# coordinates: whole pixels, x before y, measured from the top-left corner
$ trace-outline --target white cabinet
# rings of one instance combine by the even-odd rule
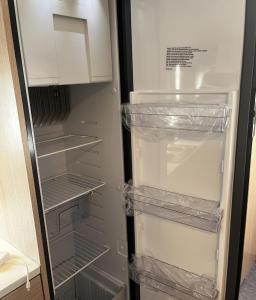
[[[58,75],[57,68],[56,57],[55,40],[54,36],[51,0],[46,0],[42,1],[38,0],[17,0],[17,5],[19,17],[21,36],[27,76],[29,86],[56,84]]]
[[[109,81],[112,81],[112,67],[110,35],[109,14],[108,0],[76,0],[72,1],[64,0],[48,0],[44,1],[30,0],[17,0],[21,31],[21,35],[28,80],[29,85],[74,84]]]

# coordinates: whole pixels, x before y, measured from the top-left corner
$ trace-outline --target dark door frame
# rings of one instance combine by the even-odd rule
[[[225,300],[234,300],[238,299],[239,293],[243,254],[246,218],[250,169],[253,125],[255,99],[256,77],[255,68],[256,22],[256,0],[246,0],[246,13],[244,35],[244,44],[240,91],[240,100],[238,122],[237,140],[235,162],[234,180],[230,230],[229,250],[227,279]]]
[[[121,94],[121,104],[130,102],[130,92],[133,91],[133,70],[132,47],[131,19],[131,5],[130,0],[116,0],[117,6],[118,28],[119,57],[120,72]],[[131,135],[123,125],[123,134],[124,168],[125,181],[127,182],[132,179],[132,163],[131,140]],[[132,262],[133,256],[135,253],[135,241],[134,216],[128,216],[126,224],[127,224],[128,250],[128,256],[129,262]],[[132,280],[129,281],[130,295],[130,299],[135,300],[140,300],[140,286]]]

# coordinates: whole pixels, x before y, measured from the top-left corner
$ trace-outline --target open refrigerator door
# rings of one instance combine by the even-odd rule
[[[130,102],[123,105],[122,109],[124,126],[131,132],[132,156],[132,168],[133,172],[131,180],[124,188],[126,214],[134,218],[135,242],[135,252],[130,268],[130,278],[140,285],[140,296],[141,300],[156,299],[181,299],[224,299],[226,282],[228,248],[237,124],[239,101],[240,76],[241,72],[245,5],[243,1],[211,2],[199,1],[195,2],[174,0],[157,2],[153,1],[131,0],[131,13],[133,73],[133,90],[130,94]],[[236,19],[236,24],[230,21]]]

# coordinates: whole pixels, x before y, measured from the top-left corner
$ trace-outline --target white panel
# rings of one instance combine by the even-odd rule
[[[90,10],[91,12],[89,18],[89,33],[90,49],[91,63],[92,81],[112,81],[112,68],[111,51],[110,36],[109,13],[108,0],[94,0],[90,2]]]
[[[71,84],[88,83],[90,80],[89,76],[88,53],[88,45],[87,24],[86,20],[82,20],[74,18],[59,16],[54,15],[54,25],[56,42],[57,52],[57,56],[59,75],[59,84]]]
[[[17,0],[22,41],[27,74],[28,79],[28,83],[30,86],[35,85],[57,84],[57,71],[56,54],[51,5],[51,0],[46,0],[42,1],[36,0]]]
[[[137,254],[141,254],[154,257],[162,261],[199,275],[204,275],[214,277],[216,273],[216,254],[218,242],[218,236],[214,233],[212,233],[169,221],[156,217],[148,215],[141,215],[136,217],[136,223],[142,230],[138,232],[137,239]]]
[[[59,77],[59,84],[70,84],[89,83],[89,74],[87,58],[86,52],[85,37],[83,34],[78,33],[62,32],[61,31],[54,33],[56,34],[57,52],[58,59]],[[65,51],[62,50],[65,49]]]
[[[243,41],[245,0],[198,0],[194,1],[188,0],[163,0],[159,1],[151,0],[132,0],[132,29],[134,84],[134,90],[171,89],[175,89],[179,90],[188,89],[198,89],[221,88],[230,90],[239,88],[240,82],[241,62]],[[173,70],[165,70],[167,47],[191,47],[194,49],[207,50],[202,52],[193,51],[189,55],[194,54],[194,58],[191,59],[192,67],[174,67]],[[181,50],[184,54],[185,48]]]
[[[180,136],[178,130],[169,139],[167,138],[157,141],[136,137],[135,156],[135,163],[137,172],[136,183],[139,185],[146,185],[200,198],[211,200],[220,201],[222,175],[221,170],[223,135],[221,134],[213,134],[189,132]]]

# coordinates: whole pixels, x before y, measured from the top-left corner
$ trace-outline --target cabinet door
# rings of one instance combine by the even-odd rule
[[[87,24],[86,20],[81,19],[67,16],[54,15],[54,25],[56,44],[57,51],[57,55],[59,78],[59,84],[76,84],[89,83],[90,81],[89,73],[88,52],[88,43]]]
[[[90,11],[88,25],[88,29],[90,48],[91,70],[92,82],[106,81],[112,81],[112,68],[111,49],[110,34],[109,13],[108,0],[94,0],[89,3],[90,7]]]
[[[17,0],[17,4],[19,16],[20,27],[27,77],[29,86],[53,84],[57,84],[57,71],[56,54],[52,10],[50,0],[38,1],[40,0]]]

